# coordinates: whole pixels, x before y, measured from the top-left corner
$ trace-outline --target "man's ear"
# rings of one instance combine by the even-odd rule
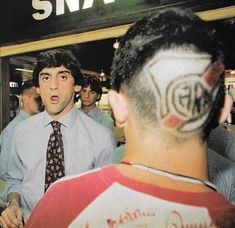
[[[233,105],[233,100],[231,96],[227,94],[225,94],[224,100],[224,104],[220,112],[219,121],[219,123],[224,123],[226,120],[228,116],[232,109]]]
[[[74,88],[74,92],[80,92],[80,91],[82,87],[79,85],[75,85]]]
[[[109,96],[109,101],[112,107],[113,113],[115,118],[115,122],[118,127],[122,127],[124,126],[127,119],[128,113],[127,103],[127,99],[125,95],[126,94],[121,93],[117,93],[117,92],[113,90],[109,90],[108,94]]]
[[[29,99],[29,96],[25,94],[22,94],[21,97],[22,97],[22,101],[24,104],[28,103]]]
[[[98,94],[96,100],[99,101],[101,97],[101,94]]]
[[[41,95],[40,94],[40,88],[38,87],[36,87],[36,90],[37,94]]]

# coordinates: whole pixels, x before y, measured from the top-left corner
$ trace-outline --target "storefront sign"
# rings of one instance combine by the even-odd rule
[[[33,13],[32,16],[35,20],[43,20],[49,17],[51,14],[53,10],[53,6],[51,1],[33,0],[32,1],[32,6],[35,10],[39,10],[38,11],[37,13]],[[79,0],[56,0],[55,9],[56,7],[56,15],[61,15],[65,13],[65,4],[66,4],[70,12],[80,11],[80,4],[81,4]],[[81,10],[85,9],[92,8],[95,0],[84,0],[83,4],[82,5]],[[104,5],[105,4],[113,3],[116,1],[114,0],[103,0]]]
[[[222,0],[206,1],[201,4],[201,0],[128,0],[26,0],[22,1],[12,0],[0,0],[0,13],[1,17],[0,24],[1,29],[0,38],[0,45],[8,45],[16,42],[21,43],[64,35],[68,35],[122,24],[131,23],[142,16],[145,15],[155,9],[174,6],[179,7],[190,8],[194,11],[206,10],[221,7],[228,5],[234,4],[234,0],[220,1]]]
[[[16,82],[10,82],[9,85],[11,88],[17,88],[18,87],[18,83]]]

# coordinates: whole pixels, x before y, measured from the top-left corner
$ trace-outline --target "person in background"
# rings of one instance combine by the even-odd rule
[[[233,203],[235,203],[235,180],[234,176],[235,170],[235,163],[216,152],[208,147],[207,148],[208,172],[209,179],[217,188],[218,192],[220,192],[224,195],[226,199]]]
[[[4,192],[5,183],[6,177],[6,173],[8,161],[10,160],[10,151],[12,143],[12,140],[13,134],[17,126],[23,121],[31,116],[36,114],[40,112],[42,106],[41,99],[39,95],[36,90],[36,88],[34,85],[33,80],[27,80],[29,81],[25,81],[21,87],[20,96],[21,104],[20,111],[3,130],[1,133],[0,138],[1,142],[0,165],[0,179],[2,184],[1,193],[0,192],[1,197],[1,201],[0,207],[1,205],[0,213],[6,206],[6,196],[2,195]]]
[[[81,110],[94,120],[106,127],[110,129],[112,131],[114,126],[114,122],[112,118],[107,114],[99,109],[96,105],[96,102],[100,100],[102,95],[102,88],[99,79],[96,77],[84,77],[84,81],[80,92],[81,106],[80,110]]]
[[[235,203],[235,180],[234,176],[235,170],[235,162],[230,159],[224,155],[226,150],[222,145],[230,138],[226,135],[227,134],[223,135],[214,142],[215,146],[211,144],[211,140],[213,137],[215,129],[220,129],[227,119],[231,111],[233,103],[233,100],[231,96],[225,92],[225,101],[223,106],[219,112],[218,121],[219,119],[219,125],[217,124],[212,125],[212,130],[211,130],[207,139],[207,150],[208,170],[209,180],[216,185],[218,190],[231,202]]]
[[[17,95],[10,95],[10,120],[13,120],[18,113],[19,107],[19,99]]]
[[[31,116],[35,115],[35,114],[39,113],[42,106],[40,97],[36,90],[36,88],[33,82],[33,80],[29,80],[25,82],[24,82],[21,88],[20,97],[21,95],[20,101],[21,99],[21,107],[20,111],[16,117],[4,128],[1,134],[1,143],[0,164],[0,177],[1,179],[5,179],[6,171],[6,166],[8,162],[11,147],[12,141],[13,133],[18,125],[23,121]]]
[[[235,162],[235,133],[227,129],[223,126],[218,126],[218,127],[212,130],[208,140],[208,147],[212,149],[221,155],[230,160],[233,162]]]
[[[226,128],[224,125],[220,125],[216,127],[210,132],[208,139],[208,147],[213,150],[227,159],[228,159],[233,162],[235,162],[235,133],[227,129]],[[228,103],[229,103],[228,107],[226,107],[230,115],[232,108],[233,104],[233,100],[232,96],[228,95]],[[222,123],[224,123],[229,116],[225,116],[221,122]],[[234,180],[235,179],[234,177],[234,173],[233,176]]]
[[[211,123],[217,121],[217,115],[224,102],[223,76],[224,66],[221,60],[221,53],[213,33],[203,21],[196,15],[185,10],[169,9],[156,10],[151,14],[137,21],[120,40],[120,46],[115,52],[110,75],[112,82],[112,88],[109,92],[109,97],[117,125],[124,128],[126,140],[126,150],[123,161],[115,166],[111,165],[77,176],[69,177],[54,184],[35,207],[26,225],[28,227],[124,227],[230,227],[235,227],[235,206],[226,200],[222,194],[216,191],[216,187],[208,181],[206,147],[206,139],[210,130]]]
[[[34,83],[45,107],[45,110],[39,114],[27,119],[18,126],[14,133],[11,150],[12,162],[8,163],[6,191],[7,197],[7,207],[2,213],[0,219],[0,224],[4,227],[23,227],[22,217],[26,221],[32,210],[38,201],[48,189],[53,182],[65,176],[84,172],[110,163],[110,152],[115,148],[116,144],[114,136],[109,130],[92,120],[86,115],[78,110],[74,105],[74,94],[80,91],[83,78],[77,58],[73,55],[71,51],[64,49],[55,49],[43,52],[38,55],[36,65],[33,74]]]

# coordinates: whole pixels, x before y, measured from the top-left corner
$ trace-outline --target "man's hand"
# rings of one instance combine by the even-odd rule
[[[21,208],[13,204],[11,205],[9,205],[2,213],[0,217],[0,221],[1,227],[6,228],[22,228],[23,226],[23,221],[22,223],[23,215]]]

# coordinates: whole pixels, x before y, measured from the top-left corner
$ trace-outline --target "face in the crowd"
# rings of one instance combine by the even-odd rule
[[[94,106],[97,100],[98,98],[99,100],[100,94],[98,94],[94,91],[91,89],[90,84],[88,87],[84,87],[80,92],[80,96],[82,104],[82,106],[86,107],[90,107]]]
[[[54,119],[57,120],[71,110],[74,105],[74,93],[79,91],[80,87],[81,86],[75,85],[74,79],[70,71],[62,65],[61,67],[44,68],[39,74],[39,88],[37,88],[38,92],[41,95],[42,101],[48,114]]]
[[[40,99],[41,101],[39,94],[38,95],[36,87],[32,87],[30,90],[30,95],[29,93],[28,98],[27,102],[28,102],[27,106],[30,114],[33,115],[34,115],[40,112],[40,108],[42,104],[41,105]]]

